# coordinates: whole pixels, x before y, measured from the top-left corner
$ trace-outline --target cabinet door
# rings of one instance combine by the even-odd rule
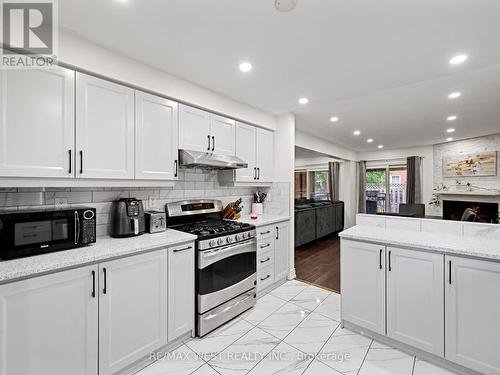
[[[97,289],[97,266],[89,266],[12,283],[0,285],[0,375],[20,374],[25,375],[98,375],[98,305],[97,294],[92,295],[94,280]]]
[[[342,319],[371,330],[380,334],[385,335],[385,251],[385,246],[353,241],[341,240],[341,297]]]
[[[248,164],[248,168],[238,169],[236,171],[236,182],[255,182],[256,176],[256,128],[253,126],[241,123],[236,123],[236,156],[237,156]]]
[[[274,133],[270,131],[258,128],[257,127],[256,134],[256,163],[258,170],[257,176],[259,182],[272,182],[274,175]]]
[[[70,178],[74,177],[74,169],[71,164],[74,155],[74,71],[59,67],[54,69],[40,70],[31,69],[19,70],[0,70],[0,77],[0,175],[16,177],[47,177]]]
[[[500,263],[456,257],[446,256],[445,261],[445,319],[446,325],[445,358],[456,363],[475,370],[484,374],[500,374],[500,358],[499,354],[500,342],[500,300],[499,296],[500,276]]]
[[[190,243],[176,247],[169,248],[168,253],[168,340],[169,342],[194,329],[195,310],[194,306],[195,298],[195,287],[194,282],[195,274],[195,261],[194,244]]]
[[[162,250],[116,260],[100,264],[99,281],[99,359],[100,375],[112,374],[165,345],[167,341],[167,282],[166,278],[167,252]]]
[[[276,224],[275,229],[276,236],[275,239],[275,254],[274,258],[275,274],[275,281],[279,280],[284,279],[288,276],[288,262],[290,254],[290,239],[289,222],[284,222]]]
[[[235,120],[215,115],[211,115],[210,118],[211,125],[210,126],[210,134],[212,138],[212,150],[215,154],[228,155],[235,155]]]
[[[135,91],[135,179],[170,180],[177,179],[178,127],[178,105],[176,102],[141,92]]]
[[[83,74],[77,72],[76,114],[77,128],[77,177],[86,178],[134,179],[134,90],[108,81]]]
[[[191,150],[192,151],[206,152],[211,151],[212,143],[210,136],[210,114],[205,111],[185,105],[180,104],[179,107],[179,149]]]
[[[391,247],[387,247],[388,264],[387,277],[387,335],[394,339],[438,356],[444,356],[444,292],[443,288],[444,276],[444,255]]]

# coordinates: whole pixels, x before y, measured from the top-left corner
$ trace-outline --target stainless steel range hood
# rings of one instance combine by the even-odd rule
[[[184,167],[193,168],[216,169],[224,170],[227,169],[234,169],[247,168],[248,164],[239,158],[233,155],[224,155],[202,152],[186,150],[180,150],[179,153],[180,166]]]

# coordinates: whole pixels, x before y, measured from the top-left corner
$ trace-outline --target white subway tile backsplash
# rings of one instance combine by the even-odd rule
[[[14,192],[0,193],[0,207],[19,206],[24,206],[45,205],[45,200],[44,193],[40,191],[38,192]]]
[[[128,191],[96,191],[91,194],[93,195],[92,202],[102,202],[111,201],[123,198],[129,198],[130,196],[130,192]]]

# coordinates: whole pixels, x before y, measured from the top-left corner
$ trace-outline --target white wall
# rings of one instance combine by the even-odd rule
[[[289,263],[290,271],[289,278],[295,278],[294,257],[294,212],[293,208],[294,202],[294,173],[295,145],[296,141],[295,136],[295,115],[284,115],[278,117],[274,140],[275,144],[275,150],[274,154],[275,164],[275,181],[281,183],[288,182],[290,187],[289,191],[288,202],[290,209],[290,244]]]
[[[295,158],[295,169],[306,169],[323,168],[327,168],[329,162],[341,161],[340,159],[324,156],[318,156],[320,157],[299,158]]]
[[[423,203],[427,204],[427,209],[429,209],[428,204],[432,197],[433,183],[433,169],[434,165],[433,146],[425,146],[421,147],[391,150],[381,150],[366,152],[358,152],[357,155],[358,160],[375,161],[379,161],[383,162],[389,160],[400,159],[404,159],[410,156],[419,156],[423,157],[422,185],[423,189]]]
[[[59,43],[59,61],[96,74],[142,88],[152,92],[203,108],[246,122],[274,130],[276,126],[276,118],[269,114],[216,93],[210,90],[174,76],[121,55],[102,48],[67,32],[61,32]]]
[[[302,132],[297,129],[295,137],[296,146],[311,150],[317,151],[317,152],[336,157],[340,159],[351,160],[357,160],[357,156],[355,151],[349,149],[342,146],[325,140]]]
[[[341,180],[339,191],[340,200],[344,202],[344,207],[345,211],[344,218],[344,228],[346,229],[356,224],[356,220],[358,196],[357,179],[357,161],[342,161],[340,169],[340,182]]]

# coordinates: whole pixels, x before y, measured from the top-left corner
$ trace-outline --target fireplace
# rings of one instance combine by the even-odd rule
[[[470,201],[461,201],[443,200],[443,219],[448,220],[467,221],[471,221],[485,223],[498,223],[498,216],[499,204],[497,203],[476,202]]]

